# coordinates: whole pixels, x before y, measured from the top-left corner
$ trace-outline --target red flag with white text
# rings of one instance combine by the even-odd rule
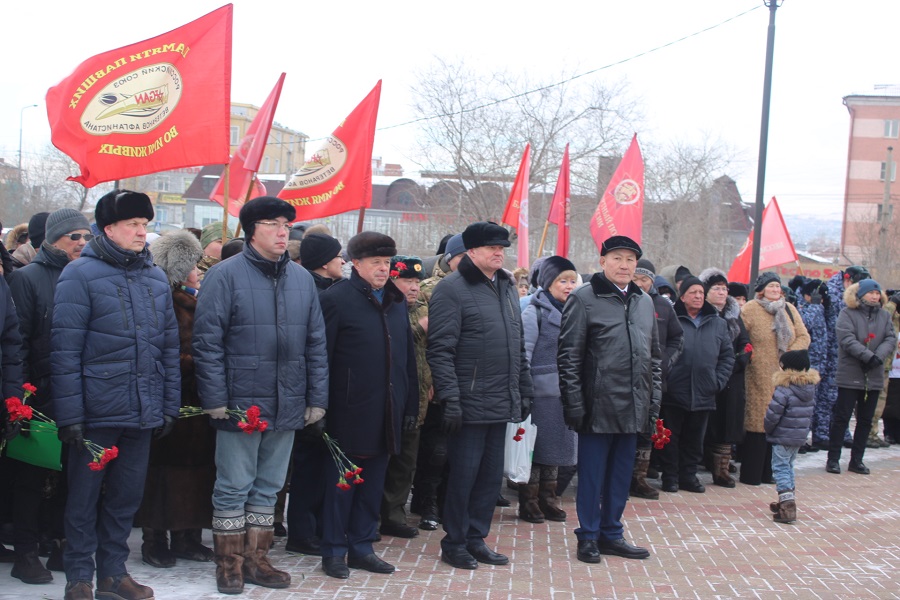
[[[528,188],[530,176],[530,144],[527,143],[501,222],[515,228],[517,233],[517,267],[529,268],[528,224]]]
[[[291,178],[278,195],[296,208],[297,220],[314,219],[369,207],[372,195],[372,150],[382,82],[379,80],[375,87],[325,141],[322,145]]]
[[[590,232],[599,250],[605,240],[616,235],[628,236],[640,245],[642,232],[642,218],[644,198],[644,164],[636,133],[629,147],[618,166],[591,219]]]
[[[249,126],[229,164],[229,176],[228,213],[236,218],[247,197],[252,182],[256,184],[250,195],[251,198],[267,194],[262,183],[254,179],[254,175],[258,172],[261,161],[266,149],[269,135],[285,77],[285,73],[282,73],[275,86]],[[223,172],[210,196],[210,200],[224,206],[224,186],[225,178]]]
[[[556,255],[568,258],[569,244],[570,187],[569,145],[567,143],[564,153],[561,168],[552,200],[548,218],[548,222],[557,225],[557,236]]]
[[[228,4],[196,20],[162,35],[124,47],[99,54],[83,62],[64,80],[48,90],[46,100],[52,143],[79,165],[82,174],[68,178],[89,188],[103,182],[185,167],[227,163],[229,156],[232,31],[233,6]]]
[[[796,261],[798,257],[776,199],[774,196],[763,212],[761,240],[761,247],[759,259],[759,270],[765,269]],[[747,241],[738,254],[727,275],[729,281],[749,282],[751,267],[754,233],[752,229]]]

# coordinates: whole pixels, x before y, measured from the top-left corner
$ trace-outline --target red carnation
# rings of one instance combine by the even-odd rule
[[[256,427],[247,422],[241,421],[236,424],[241,430],[248,434],[252,434],[256,429]]]
[[[360,477],[358,477],[352,482],[356,485],[358,485],[364,483],[364,479]],[[349,490],[349,486],[348,484],[348,488]]]
[[[341,481],[336,484],[336,485],[339,489],[344,490],[349,490],[351,486],[347,483],[345,481]]]
[[[407,270],[407,265],[403,262],[399,262],[395,263],[395,266],[398,271],[402,271]]]
[[[31,394],[35,394],[37,390],[37,388],[33,385],[29,383],[24,383],[22,387],[27,392]]]
[[[268,422],[263,420],[260,420],[257,425],[256,428],[257,431],[262,432],[266,430],[268,426]]]
[[[513,437],[514,441],[518,442],[522,440],[523,439],[521,435],[517,435]]]
[[[395,278],[399,277],[399,271],[395,270],[392,269],[390,272],[390,277]]]
[[[744,348],[744,353],[750,353],[753,351],[753,347],[751,343],[747,343]]]
[[[354,475],[358,475],[364,470],[360,467],[356,467],[353,472]]]
[[[354,474],[353,472],[348,470],[344,473],[344,477],[349,480],[350,478],[351,480],[354,476]]]
[[[526,431],[524,428],[520,427],[517,430],[516,435],[522,436]]]
[[[91,462],[87,464],[91,471],[98,471],[103,470],[104,466],[104,465],[98,462],[94,461]]]
[[[873,333],[869,333],[866,339],[867,342],[872,340],[875,338],[875,334]]]

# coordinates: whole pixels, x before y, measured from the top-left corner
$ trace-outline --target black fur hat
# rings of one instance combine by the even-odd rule
[[[150,251],[156,264],[166,273],[171,286],[186,281],[191,272],[203,257],[203,252],[199,240],[190,232],[186,230],[174,230],[159,237],[150,244]]]
[[[94,217],[99,230],[102,234],[106,226],[123,220],[134,218],[145,218],[149,220],[154,219],[154,210],[151,200],[145,193],[115,189],[100,198],[96,206]]]
[[[497,246],[508,247],[511,245],[509,241],[509,231],[496,223],[488,221],[473,223],[466,227],[462,234],[462,240],[466,249],[471,249],[486,246]]]
[[[797,371],[808,371],[810,368],[810,361],[808,351],[804,349],[798,350],[788,351],[782,354],[779,361],[783,369]]]
[[[349,239],[347,246],[347,251],[350,259],[359,259],[369,257],[392,257],[397,254],[395,241],[391,237],[377,232],[369,231],[364,231]]]
[[[253,199],[246,203],[241,209],[239,213],[239,219],[242,227],[245,232],[245,239],[249,241],[252,239],[255,229],[255,222],[262,220],[269,220],[284,217],[290,222],[296,218],[296,212],[294,207],[284,200],[270,196],[262,196]]]

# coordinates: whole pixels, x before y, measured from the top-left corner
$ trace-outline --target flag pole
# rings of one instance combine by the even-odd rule
[[[543,248],[546,238],[549,226],[549,219],[545,223],[536,257],[536,258],[540,258],[542,256],[542,252]]]
[[[228,207],[230,194],[229,177],[229,169],[230,163],[225,165],[223,177],[224,183],[223,213],[222,238],[223,240],[227,238],[228,218],[229,214]]]
[[[365,207],[361,207],[360,209],[357,227],[357,234],[362,232],[363,225],[365,213]]]

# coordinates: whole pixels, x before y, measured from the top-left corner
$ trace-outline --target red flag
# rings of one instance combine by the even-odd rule
[[[102,182],[178,168],[228,162],[229,136],[233,5],[228,4],[188,24],[151,39],[97,55],[80,64],[69,77],[48,91],[46,100],[53,144],[72,158],[80,167],[82,175],[68,178],[90,188]]]
[[[773,267],[798,260],[797,255],[776,199],[774,196],[771,201],[765,208],[763,212],[761,236],[761,247],[759,259],[759,268],[764,269]],[[729,281],[749,282],[750,275],[754,232],[751,230],[747,241],[739,252],[727,275]]]
[[[360,209],[371,206],[372,186],[372,150],[382,82],[379,80],[375,87],[326,140],[317,152],[310,157],[299,171],[295,173],[278,195],[296,208],[297,220],[314,219]]]
[[[636,134],[614,174],[591,219],[590,230],[596,245],[600,250],[604,241],[610,237],[623,234],[640,244],[642,231],[642,217],[644,197],[644,165]]]
[[[529,264],[528,227],[528,187],[530,176],[530,144],[527,143],[501,222],[515,228],[517,232],[518,245],[517,266],[527,268]]]
[[[229,190],[228,211],[230,215],[237,217],[246,199],[254,174],[258,171],[266,146],[285,77],[283,72],[263,105],[253,119],[229,164]],[[210,195],[210,200],[224,206],[224,172]],[[249,197],[266,195],[265,187],[257,180],[254,190]]]
[[[565,150],[559,175],[552,200],[548,218],[548,222],[557,225],[557,236],[556,255],[568,258],[569,244],[570,187],[569,145],[567,143]]]

